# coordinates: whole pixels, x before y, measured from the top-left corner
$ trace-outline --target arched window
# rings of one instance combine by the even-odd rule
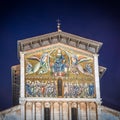
[[[58,79],[57,85],[58,91],[58,97],[61,97],[62,95],[62,79]]]

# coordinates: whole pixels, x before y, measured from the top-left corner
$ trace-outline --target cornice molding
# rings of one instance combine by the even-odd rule
[[[103,43],[89,39],[81,37],[80,36],[71,34],[66,32],[62,32],[62,31],[60,32],[56,31],[58,32],[54,32],[42,35],[29,38],[21,40],[18,40],[17,46],[18,50],[18,57],[19,59],[19,55],[21,51],[25,51],[30,50],[35,48],[39,48],[40,47],[49,45],[57,43],[61,43],[66,44],[70,46],[77,47],[75,48],[82,49],[88,51],[92,53],[98,53]]]

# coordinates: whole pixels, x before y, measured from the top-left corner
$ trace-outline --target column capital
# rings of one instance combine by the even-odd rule
[[[43,101],[40,103],[45,104],[45,102]]]
[[[64,103],[60,101],[59,104],[62,105]]]
[[[96,101],[96,102],[99,107],[100,105],[101,107],[102,101]]]
[[[19,99],[19,103],[23,105],[23,103],[24,105],[26,101],[24,97],[20,97]]]
[[[34,101],[32,101],[32,104],[36,104],[36,102]]]
[[[52,101],[51,100],[50,105],[52,105],[56,102]]]
[[[86,104],[88,107],[90,103],[93,103],[91,102],[86,102]]]
[[[68,102],[69,105],[73,105],[72,104],[71,100],[70,102]]]
[[[99,54],[95,54],[92,56],[97,57],[99,56]]]
[[[80,102],[77,102],[77,106],[80,107]]]

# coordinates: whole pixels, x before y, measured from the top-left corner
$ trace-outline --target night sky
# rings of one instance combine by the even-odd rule
[[[78,35],[87,38],[102,42],[104,43],[99,53],[99,65],[103,66],[107,68],[107,70],[103,77],[100,81],[101,95],[103,103],[102,104],[111,108],[118,110],[120,110],[120,4],[114,0],[113,2],[107,1],[105,3],[105,0],[100,2],[80,0],[76,1],[77,0],[49,0],[47,1],[43,0],[35,1],[37,0],[32,1],[28,1],[16,0],[16,2],[12,0],[0,0],[0,57],[0,110],[8,108],[12,106],[12,99],[11,95],[12,91],[11,82],[11,66],[19,64],[19,61],[17,57],[17,41],[22,39],[40,35],[48,33],[57,31],[57,27],[56,20],[59,18],[61,21],[61,29],[66,32]]]

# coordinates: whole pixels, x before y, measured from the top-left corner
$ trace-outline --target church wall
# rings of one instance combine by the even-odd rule
[[[25,118],[31,120],[44,120],[44,113],[42,113],[42,108],[44,111],[44,108],[50,108],[50,114],[51,120],[72,120],[71,117],[71,108],[77,108],[78,112],[78,119],[76,120],[98,120],[98,116],[97,105],[95,102],[75,102],[71,101],[63,102],[51,101],[41,102],[34,101],[30,102],[26,102],[25,106]],[[21,120],[21,113],[20,109],[21,105],[19,105],[3,111],[1,112],[0,113],[0,120]],[[101,119],[99,120],[120,120],[120,112],[117,111],[109,108],[107,107],[102,106],[100,107],[101,111]],[[60,104],[62,106],[61,113],[60,110]],[[33,110],[36,113],[34,114],[33,115]],[[34,104],[35,106],[35,111],[34,108]],[[42,107],[43,105],[43,108]]]
[[[44,120],[46,115],[47,117],[48,115],[45,114],[45,109],[48,108],[49,108],[50,112],[50,116],[49,114],[50,119],[53,120],[76,120],[71,118],[73,118],[72,115],[74,116],[75,115],[77,120],[98,120],[97,117],[97,107],[96,103],[92,102],[77,102],[69,101],[65,102],[59,101],[60,102],[56,101],[51,101],[47,100],[49,101],[40,102],[36,102],[34,101],[30,102],[26,102],[26,111],[25,109],[26,114],[25,117],[26,115],[26,120]],[[75,108],[77,110],[76,113],[71,113],[73,112],[72,109]],[[34,110],[33,105],[35,105],[35,110]],[[34,115],[33,113],[34,112]]]
[[[95,63],[93,54],[90,53],[85,51],[76,49],[76,48],[65,45],[60,44],[56,44],[54,45],[39,48],[34,50],[26,51],[28,52],[21,53],[21,63],[22,63],[21,67],[23,74],[21,73],[22,77],[23,75],[25,76],[21,78],[22,80],[20,81],[24,81],[22,84],[21,90],[22,92],[24,87],[25,88],[21,95],[25,97],[21,98],[21,99],[25,100],[25,109],[23,108],[25,114],[23,118],[26,118],[26,120],[40,119],[43,120],[46,118],[44,117],[49,117],[53,120],[71,120],[75,119],[78,120],[82,119],[84,120],[91,119],[97,120],[97,112],[93,102],[93,104],[88,102],[92,101],[96,102],[96,95],[95,72],[94,70],[96,65],[94,65]],[[91,107],[89,106],[93,106],[93,110],[94,111],[90,112]],[[45,115],[46,111],[47,112],[51,113],[46,116]],[[62,101],[59,101],[59,98],[62,98]],[[70,99],[75,100],[75,102],[71,101]],[[84,100],[88,100],[86,102],[82,101]],[[42,98],[44,100],[41,102]],[[38,101],[34,100],[37,99]],[[50,102],[49,100],[50,97]]]
[[[20,54],[20,97],[19,102],[21,105],[11,108],[0,113],[0,120],[60,120],[120,120],[120,113],[104,107],[101,107],[100,89],[99,80],[99,72],[98,53],[100,46],[101,48],[102,43],[89,40],[81,37],[68,34],[61,32],[55,33],[54,32],[55,36],[53,38],[53,34],[42,37],[28,39],[20,42],[18,47]]]

